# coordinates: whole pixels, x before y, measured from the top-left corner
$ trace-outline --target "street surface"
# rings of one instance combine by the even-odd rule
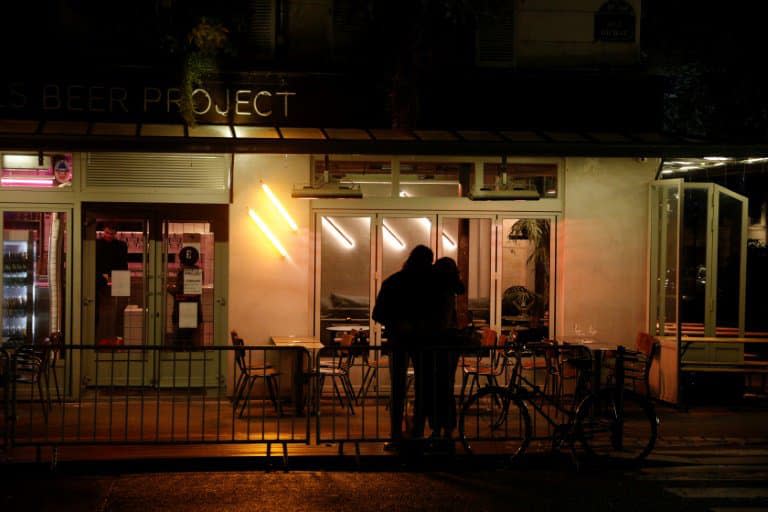
[[[339,465],[334,470],[320,470],[311,466],[322,466],[322,461],[287,469],[263,467],[263,461],[221,461],[213,463],[198,461],[159,464],[154,470],[152,461],[135,464],[60,464],[56,471],[40,466],[0,466],[0,510],[5,511],[221,511],[419,511],[574,510],[733,511],[768,510],[768,454],[763,450],[750,451],[741,450],[730,453],[698,454],[694,462],[654,464],[637,471],[576,471],[567,461],[544,457],[517,469],[487,469],[440,462],[419,467],[397,466],[378,467],[364,463],[354,471]]]

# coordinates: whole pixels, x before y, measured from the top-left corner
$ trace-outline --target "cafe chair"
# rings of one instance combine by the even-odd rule
[[[646,397],[650,397],[650,384],[649,380],[650,370],[654,360],[659,352],[660,348],[660,342],[654,337],[648,333],[644,332],[639,332],[636,337],[634,350],[629,350],[625,351],[624,360],[624,378],[625,386]],[[615,360],[614,358],[612,368],[609,364],[609,372],[607,376],[607,380],[610,385],[615,379]]]
[[[233,410],[237,411],[238,406],[240,406],[239,417],[243,417],[250,400],[250,395],[256,382],[260,380],[264,381],[270,399],[278,415],[282,415],[282,408],[278,397],[279,385],[278,378],[280,374],[273,366],[265,361],[261,364],[253,364],[246,356],[245,341],[233,330],[231,336],[234,352],[235,361],[238,372],[233,394]]]
[[[379,392],[379,370],[382,369],[385,371],[389,369],[389,360],[387,356],[383,354],[381,350],[371,353],[370,349],[363,351],[363,359],[362,363],[363,369],[363,373],[362,382],[358,393],[357,400],[358,404],[364,402],[371,386],[373,386],[377,397]]]
[[[64,347],[64,342],[63,333],[60,331],[55,331],[50,334],[46,341],[50,344],[50,360],[48,366],[48,377],[45,378],[49,383],[52,378],[56,395],[56,399],[58,403],[62,403],[62,391],[58,382],[57,369],[58,362],[63,353]]]
[[[474,355],[463,355],[460,362],[462,374],[459,403],[463,403],[465,396],[472,394],[476,386],[480,388],[480,379],[485,378],[489,386],[499,386],[497,377],[505,374],[508,363],[508,358],[504,356],[505,345],[508,338],[504,335],[499,336],[496,331],[490,328],[484,328],[480,340],[480,351]],[[469,388],[468,393],[466,388],[469,382]]]
[[[351,415],[355,415],[354,403],[356,399],[355,393],[351,382],[350,373],[357,352],[353,347],[356,332],[351,332],[343,334],[337,345],[322,348],[318,355],[318,360],[324,359],[323,363],[318,365],[315,376],[317,383],[316,391],[318,399],[322,397],[323,388],[327,379],[331,380],[333,387],[333,393],[342,407],[347,407]]]
[[[44,419],[47,424],[49,410],[51,409],[51,398],[49,384],[49,370],[51,362],[51,348],[50,339],[46,338],[42,342],[30,345],[23,345],[16,349],[12,371],[12,378],[17,387],[18,396],[18,383],[29,387],[31,401],[40,403]]]

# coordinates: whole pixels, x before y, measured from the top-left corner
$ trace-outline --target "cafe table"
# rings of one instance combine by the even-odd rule
[[[318,337],[308,336],[271,336],[271,340],[275,346],[282,347],[292,347],[304,349],[308,355],[309,372],[304,369],[302,353],[298,351],[294,363],[294,368],[292,374],[292,393],[297,415],[303,415],[303,410],[305,401],[304,397],[305,375],[314,373],[318,353],[324,346],[320,341]],[[313,382],[309,382],[311,387]]]
[[[556,338],[558,342],[573,345],[579,345],[589,350],[591,355],[593,366],[593,375],[592,390],[595,391],[599,390],[601,386],[601,378],[603,363],[606,354],[614,353],[620,345],[590,336],[580,335],[567,335]]]

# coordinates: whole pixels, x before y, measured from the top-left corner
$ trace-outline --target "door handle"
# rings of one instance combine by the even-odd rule
[[[221,306],[225,306],[226,304],[226,300],[222,297],[220,297],[216,299],[216,303],[220,305]]]
[[[86,307],[93,303],[94,301],[94,299],[87,298],[83,298],[83,306]]]

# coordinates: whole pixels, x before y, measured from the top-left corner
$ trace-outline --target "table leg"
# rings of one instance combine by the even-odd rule
[[[303,416],[304,412],[304,388],[305,382],[304,359],[307,352],[303,350],[297,351],[294,363],[293,378],[293,398],[296,414],[298,416]]]

